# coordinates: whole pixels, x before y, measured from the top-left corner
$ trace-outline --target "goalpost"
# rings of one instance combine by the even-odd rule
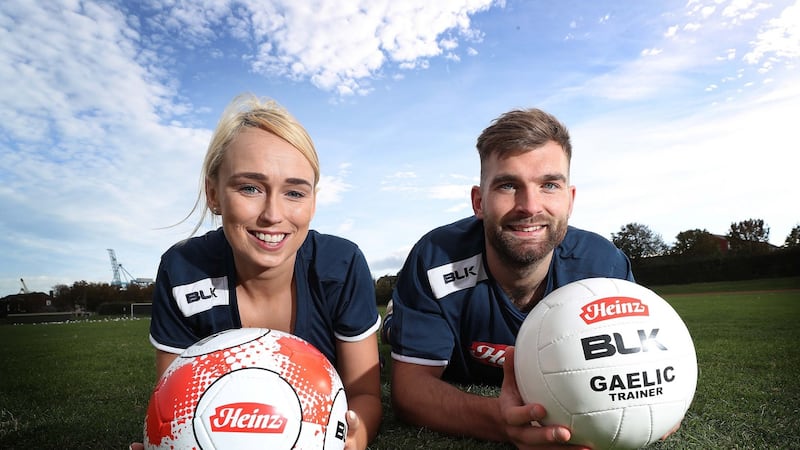
[[[151,301],[146,303],[130,303],[130,318],[133,318],[137,316],[145,316],[150,317],[152,313],[152,305]]]

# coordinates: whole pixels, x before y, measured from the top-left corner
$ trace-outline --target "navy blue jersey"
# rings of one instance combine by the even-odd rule
[[[392,359],[429,366],[446,366],[443,378],[453,382],[496,384],[502,383],[502,365],[506,347],[514,344],[517,333],[527,314],[517,308],[493,278],[486,265],[483,221],[472,216],[434,230],[423,236],[411,251],[401,271],[393,295],[393,315],[386,325],[391,328]],[[559,287],[577,280],[595,277],[621,278],[634,281],[628,258],[608,240],[594,233],[570,227],[561,244],[555,249],[546,280],[545,295]]]
[[[163,254],[156,279],[149,339],[157,349],[172,353],[178,353],[203,338],[220,331],[242,327],[238,309],[235,287],[237,283],[232,250],[221,228],[204,235],[188,239],[175,245]],[[347,240],[311,230],[297,253],[294,272],[297,298],[294,334],[308,341],[324,354],[336,366],[336,340],[359,341],[374,333],[381,323],[375,300],[374,284],[364,256],[355,244]]]

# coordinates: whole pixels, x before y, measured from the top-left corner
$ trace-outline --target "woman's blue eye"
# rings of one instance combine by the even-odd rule
[[[259,192],[259,190],[254,186],[250,185],[246,185],[239,188],[240,191],[247,194],[255,194]]]

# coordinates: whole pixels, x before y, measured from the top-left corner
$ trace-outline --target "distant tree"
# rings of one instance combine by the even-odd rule
[[[708,257],[721,255],[721,251],[718,238],[705,229],[693,229],[680,232],[676,237],[676,241],[671,250],[671,254],[690,257]]]
[[[731,223],[728,234],[726,235],[729,240],[730,248],[733,253],[746,254],[762,253],[768,249],[769,228],[762,219],[748,219],[743,221]]]
[[[800,225],[795,225],[791,230],[786,239],[784,245],[785,248],[796,248],[800,247]]]
[[[375,283],[376,300],[376,304],[381,305],[386,305],[391,298],[392,291],[396,285],[397,277],[398,276],[386,275],[379,278]]]
[[[56,303],[60,305],[64,305],[65,310],[74,310],[79,304],[78,300],[79,300],[77,293],[67,285],[63,284],[59,284],[54,286],[53,287],[53,296]]]
[[[648,257],[664,255],[668,249],[661,236],[653,231],[645,225],[637,223],[630,223],[621,227],[620,231],[611,235],[613,243],[632,259],[639,259]]]

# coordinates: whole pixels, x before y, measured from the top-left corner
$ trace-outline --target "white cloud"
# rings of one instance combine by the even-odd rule
[[[700,13],[701,17],[705,19],[709,17],[715,12],[716,8],[715,6],[707,6],[700,9]]]
[[[220,24],[235,23],[230,35],[257,49],[251,56],[251,67],[258,74],[310,81],[318,88],[345,96],[371,93],[370,79],[395,69],[388,64],[393,62],[399,70],[427,68],[427,58],[445,55],[449,60],[458,61],[461,57],[453,52],[459,45],[459,38],[474,42],[481,39],[481,32],[472,28],[470,16],[494,6],[504,7],[504,0],[457,0],[446,2],[431,2],[424,0],[354,2],[304,1],[285,0],[266,2],[222,1],[207,0],[200,2],[183,2],[165,5],[159,12],[165,26],[203,40],[219,39]]]
[[[641,55],[644,56],[654,56],[658,55],[663,52],[663,49],[653,48],[648,48],[650,49],[646,49],[642,50]]]
[[[471,184],[464,185],[454,184],[447,185],[439,185],[430,187],[430,197],[434,199],[447,200],[459,200],[468,199],[470,196],[470,192],[473,185]]]
[[[779,17],[769,20],[766,25],[759,32],[749,52],[743,56],[743,60],[749,64],[757,64],[766,58],[770,58],[769,67],[761,67],[768,70],[774,62],[784,62],[792,64],[800,57],[800,1],[783,10]]]
[[[730,223],[751,217],[764,218],[777,234],[771,236],[771,242],[780,244],[797,217],[795,211],[764,199],[778,192],[787,199],[800,194],[789,164],[780,164],[786,157],[785,142],[792,140],[792,118],[799,114],[800,87],[793,83],[768,95],[726,105],[695,110],[685,115],[664,120],[644,113],[638,116],[626,112],[625,119],[610,114],[573,127],[572,132],[577,153],[573,163],[573,179],[577,187],[574,224],[598,231],[607,236],[628,221],[659,225],[655,230],[669,242],[679,231],[695,228],[706,228],[715,233],[724,233]],[[754,188],[750,181],[759,174],[767,174],[766,189]],[[619,131],[624,121],[624,132]]]
[[[327,205],[342,202],[342,194],[351,190],[353,186],[345,181],[350,173],[351,163],[343,163],[338,165],[338,170],[336,175],[322,175],[319,182],[317,196],[317,203],[320,205]]]
[[[702,25],[698,23],[688,23],[684,25],[683,29],[686,31],[693,32],[698,30],[702,28]]]
[[[662,92],[665,88],[674,86],[680,82],[679,74],[681,70],[694,62],[688,54],[677,54],[673,52],[669,54],[647,55],[643,58],[621,65],[613,70],[592,79],[578,89],[582,93],[586,93],[608,99],[630,101],[646,99]]]

